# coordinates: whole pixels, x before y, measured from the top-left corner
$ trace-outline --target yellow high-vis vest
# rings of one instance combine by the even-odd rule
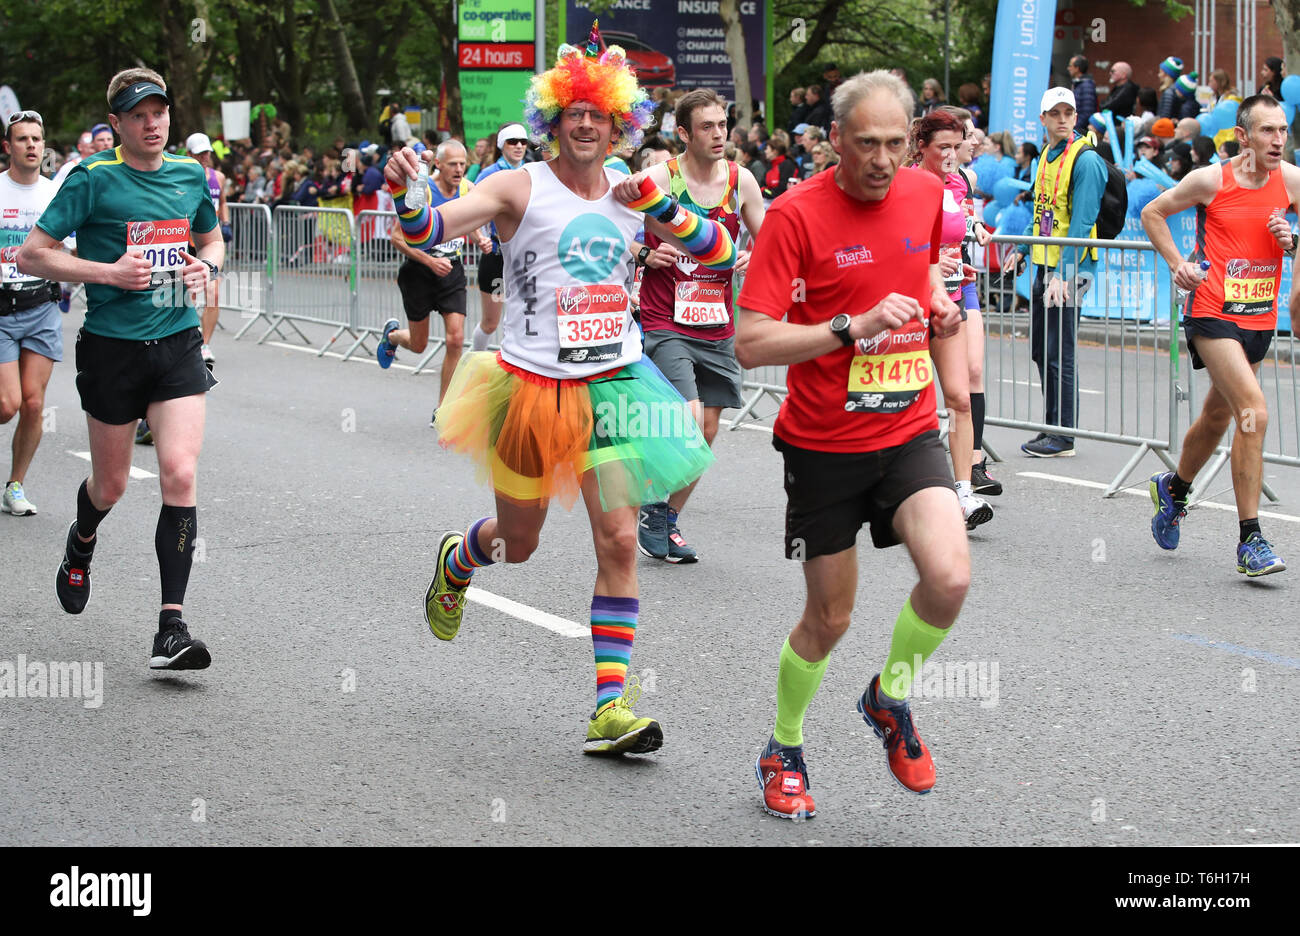
[[[1033,192],[1034,212],[1032,234],[1037,237],[1040,233],[1040,220],[1045,209],[1051,208],[1053,212],[1051,237],[1067,237],[1070,221],[1070,185],[1073,167],[1082,148],[1087,142],[1083,137],[1077,137],[1066,146],[1065,152],[1053,162],[1048,161],[1045,150],[1040,158],[1039,173]],[[1032,259],[1035,264],[1056,268],[1060,263],[1061,247],[1055,246],[1033,245],[1032,250]],[[1093,262],[1098,259],[1097,248],[1089,248],[1085,253]],[[1098,237],[1095,223],[1087,235],[1091,238]]]

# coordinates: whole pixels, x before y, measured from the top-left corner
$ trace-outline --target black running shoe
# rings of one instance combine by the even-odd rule
[[[973,493],[991,496],[1001,495],[1003,491],[1002,484],[989,474],[987,468],[987,459],[985,458],[972,466],[971,479]]]
[[[150,669],[167,669],[172,670],[203,669],[209,667],[211,660],[209,652],[202,641],[191,638],[186,623],[179,618],[171,618],[165,629],[156,634],[150,664]]]
[[[76,546],[80,544],[76,534],[76,520],[70,524],[65,545],[65,552],[56,579],[56,594],[63,609],[70,614],[80,614],[88,602],[91,592],[91,579],[89,571],[91,556],[77,551]]]

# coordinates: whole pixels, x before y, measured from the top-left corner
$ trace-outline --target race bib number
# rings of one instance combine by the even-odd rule
[[[944,288],[950,295],[962,289],[964,275],[964,269],[959,265],[956,271],[944,277],[943,282]],[[945,247],[941,249],[941,256],[945,256],[960,259],[962,254],[960,248]]]
[[[890,414],[905,411],[932,381],[932,366],[928,349],[921,348],[880,354],[856,354],[850,366],[845,411]]]
[[[718,327],[728,325],[731,320],[724,298],[724,284],[686,281],[677,283],[675,292],[674,323],[692,327]]]
[[[127,221],[127,248],[142,248],[144,258],[151,263],[151,285],[157,285],[174,279],[187,263],[181,253],[187,251],[190,241],[189,221],[185,218],[159,221]]]
[[[428,250],[435,256],[442,257],[448,259],[455,259],[459,257],[462,251],[465,241],[464,237],[459,237],[436,245]]]
[[[16,262],[19,246],[14,245],[0,247],[0,282],[13,282],[24,281],[31,278],[21,275],[18,271]]]
[[[1231,315],[1257,315],[1268,314],[1273,310],[1276,297],[1280,266],[1277,260],[1230,259],[1225,266],[1223,313]]]
[[[559,363],[586,363],[616,360],[622,355],[623,343],[627,328],[629,298],[625,289],[618,285],[585,285],[556,288],[557,325],[559,344],[558,359]]]

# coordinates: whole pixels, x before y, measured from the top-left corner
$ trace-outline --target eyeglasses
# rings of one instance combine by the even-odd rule
[[[563,116],[568,120],[574,123],[580,123],[584,116],[590,116],[593,124],[598,124],[602,125],[611,122],[611,115],[595,109],[570,109],[563,112]]]
[[[522,138],[518,138],[516,139],[509,139],[505,141],[507,145],[526,145],[528,141]]]
[[[11,115],[6,122],[6,128],[10,127],[19,122],[28,121],[33,121],[43,125],[43,119],[39,113],[33,110],[22,110]]]

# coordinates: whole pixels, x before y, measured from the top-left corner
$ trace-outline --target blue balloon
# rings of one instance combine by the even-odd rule
[[[1214,109],[1214,116],[1217,132],[1235,125],[1237,111],[1239,106],[1239,102],[1230,100],[1220,102]]]
[[[1127,186],[1128,200],[1128,216],[1136,218],[1140,217],[1141,211],[1153,200],[1158,197],[1162,190],[1155,182],[1144,178],[1139,178],[1129,182]]]
[[[1000,213],[998,229],[1001,233],[1011,235],[1022,235],[1026,233],[1032,220],[1032,213],[1029,207],[1022,202],[1005,209]]]
[[[994,185],[992,190],[996,203],[1004,208],[1009,207],[1021,190],[1016,187],[1010,178],[1005,177],[998,180]],[[989,191],[985,183],[981,182],[984,191]]]
[[[1300,75],[1288,75],[1281,83],[1281,96],[1283,101],[1295,105],[1300,104]]]
[[[985,207],[983,218],[984,222],[988,227],[996,229],[999,227],[998,220],[1006,209],[995,203],[991,203]]]
[[[1297,104],[1284,101],[1281,103],[1288,127],[1294,123],[1296,114]]]
[[[1207,110],[1198,115],[1197,119],[1200,126],[1202,134],[1212,138],[1223,128],[1218,124],[1218,112]]]

